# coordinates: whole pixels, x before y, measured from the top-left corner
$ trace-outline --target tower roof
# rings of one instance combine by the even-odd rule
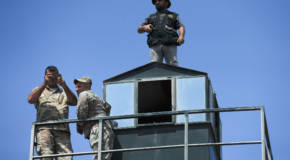
[[[103,81],[103,83],[109,83],[113,82],[126,81],[138,79],[151,78],[173,77],[184,76],[207,76],[207,74],[208,73],[195,70],[184,68],[178,66],[174,66],[166,64],[156,62],[152,62],[147,64],[128,71],[115,76],[110,78]]]

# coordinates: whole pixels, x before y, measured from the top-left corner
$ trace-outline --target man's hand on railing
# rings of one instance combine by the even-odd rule
[[[79,134],[83,134],[83,123],[82,122],[78,122],[77,125],[77,131]]]

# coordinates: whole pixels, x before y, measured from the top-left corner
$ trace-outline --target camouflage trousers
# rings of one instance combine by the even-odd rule
[[[102,143],[102,150],[111,150],[113,147],[114,138],[114,134],[111,126],[110,123],[105,121],[105,123],[103,123],[103,127],[102,138],[103,136]],[[98,124],[96,124],[92,126],[89,139],[91,147],[94,151],[98,151],[98,137],[99,133],[98,128],[99,130]],[[111,160],[112,154],[113,153],[103,153],[101,159],[104,160]],[[94,160],[96,160],[98,159],[98,155],[97,154],[94,156]]]
[[[38,131],[37,131],[36,135],[37,143],[37,153],[40,155],[63,154],[64,153],[71,153],[73,152],[70,138],[70,133],[68,132],[55,130],[47,129],[43,129]],[[57,157],[56,160],[72,160],[72,158],[71,156],[68,156],[64,157]],[[53,160],[53,158],[43,158],[40,160]]]

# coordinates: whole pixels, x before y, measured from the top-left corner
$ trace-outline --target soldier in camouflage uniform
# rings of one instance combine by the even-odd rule
[[[111,106],[91,91],[91,87],[92,83],[91,79],[88,77],[81,77],[83,78],[73,80],[76,86],[76,89],[79,97],[77,105],[77,115],[78,119],[85,119],[100,116],[109,116],[110,112]],[[84,134],[85,138],[89,139],[91,147],[94,151],[98,151],[98,138],[99,126],[98,122],[94,121],[95,122],[85,122],[77,123],[77,130],[79,134]],[[111,123],[108,119],[103,122],[102,150],[109,150],[113,148],[114,135]],[[112,153],[103,153],[102,156],[102,160],[110,160],[112,156]],[[98,155],[95,155],[93,159],[97,160]]]
[[[68,105],[76,106],[77,102],[76,96],[74,95],[66,84],[64,80],[59,73],[57,68],[54,66],[48,66],[45,70],[44,80],[43,84],[33,90],[28,97],[28,101],[30,104],[34,104],[37,111],[37,122],[42,122],[52,120],[59,120],[68,119],[68,114],[69,112]],[[38,155],[47,155],[56,154],[71,153],[73,152],[71,144],[70,135],[70,130],[68,124],[60,124],[56,125],[50,125],[38,126],[36,129],[37,149]],[[64,157],[59,157],[55,159],[59,160],[72,160],[72,156],[68,156]],[[42,160],[51,160],[54,158],[42,158]],[[59,88],[58,84],[59,85],[63,88]]]

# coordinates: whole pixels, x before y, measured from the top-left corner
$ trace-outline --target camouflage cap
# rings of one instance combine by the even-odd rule
[[[78,79],[74,79],[74,84],[77,84],[79,82],[85,83],[92,84],[92,82],[91,78],[87,77],[82,77]]]

